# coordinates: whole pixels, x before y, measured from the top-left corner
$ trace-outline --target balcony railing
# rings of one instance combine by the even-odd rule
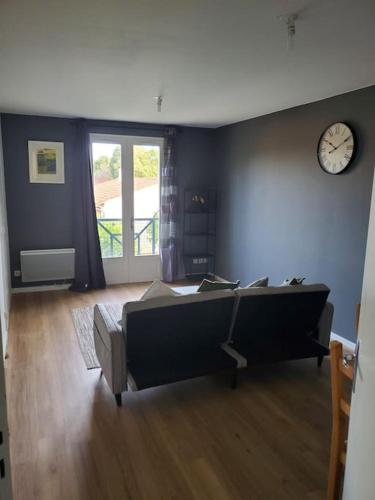
[[[147,255],[154,255],[159,253],[159,214],[157,213],[153,218],[134,218],[134,253],[136,256]],[[123,242],[122,219],[97,218],[98,230],[102,256],[103,258],[114,257],[121,257],[123,254]]]

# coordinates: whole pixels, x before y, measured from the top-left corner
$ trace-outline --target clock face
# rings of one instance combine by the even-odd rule
[[[329,126],[321,136],[318,146],[318,158],[320,165],[325,172],[332,174],[338,174],[344,171],[350,164],[354,157],[355,149],[355,139],[352,131],[346,124],[339,122]]]

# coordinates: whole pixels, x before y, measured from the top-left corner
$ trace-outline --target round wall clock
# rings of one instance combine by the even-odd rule
[[[321,167],[327,173],[336,175],[341,173],[350,165],[354,158],[356,147],[356,140],[353,132],[347,124],[341,122],[337,122],[329,126],[323,133],[320,138],[318,146],[318,160]]]

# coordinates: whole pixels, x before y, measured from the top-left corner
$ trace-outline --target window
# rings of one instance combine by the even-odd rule
[[[103,258],[114,257],[122,257],[123,253],[123,219],[122,194],[121,145],[108,143],[94,142],[92,146],[94,193],[99,236],[102,256]]]
[[[141,145],[133,144],[133,188],[134,192],[133,196],[134,204],[134,256],[155,255],[159,254],[159,222],[160,200],[160,191],[159,187],[160,179],[160,147],[156,145]]]

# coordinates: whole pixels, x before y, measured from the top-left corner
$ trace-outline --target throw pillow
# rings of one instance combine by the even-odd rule
[[[240,281],[234,282],[233,282],[211,281],[206,279],[204,279],[198,288],[197,292],[202,292],[218,290],[223,290],[228,289],[232,290],[239,287]]]
[[[268,287],[268,283],[269,279],[268,277],[263,277],[249,284],[246,288],[257,287]]]
[[[280,285],[282,286],[290,286],[301,285],[305,279],[306,278],[293,277],[293,278],[287,279]]]
[[[145,292],[140,299],[141,300],[147,300],[152,298],[172,296],[177,296],[182,295],[172,289],[167,285],[161,281],[159,280],[155,280]]]
[[[178,296],[183,295],[175,291],[168,286],[164,283],[159,280],[155,280],[144,293],[139,300],[146,300],[159,297]],[[123,323],[122,319],[117,322],[119,326],[123,327]]]

